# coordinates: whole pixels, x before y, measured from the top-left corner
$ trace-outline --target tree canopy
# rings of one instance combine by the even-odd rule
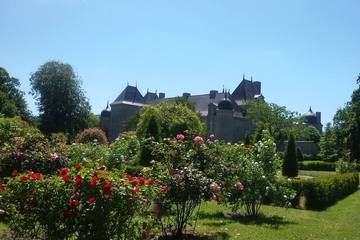
[[[40,66],[38,70],[30,76],[30,80],[32,89],[32,93],[36,98],[40,114],[40,129],[47,134],[59,132],[63,132],[67,133],[71,136],[75,136],[76,133],[83,129],[88,127],[89,123],[90,109],[90,105],[85,96],[84,92],[81,88],[81,83],[78,77],[75,73],[71,65],[55,61],[50,61]]]
[[[7,117],[19,116],[26,121],[30,121],[30,113],[28,109],[27,110],[27,105],[24,98],[24,93],[19,90],[20,84],[19,80],[10,76],[8,72],[3,68],[0,67],[0,113]]]

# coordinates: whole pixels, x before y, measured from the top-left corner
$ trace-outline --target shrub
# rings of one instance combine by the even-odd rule
[[[356,172],[358,166],[356,162],[351,161],[350,157],[350,153],[348,152],[349,153],[345,153],[343,158],[340,159],[336,164],[336,172],[339,173],[345,173]]]
[[[41,237],[49,239],[142,239],[145,223],[148,219],[144,213],[149,209],[154,196],[158,196],[160,189],[155,185],[155,181],[141,177],[126,176],[113,172],[107,172],[103,166],[96,170],[82,168],[79,164],[70,169],[64,168],[60,170],[58,176],[44,177],[39,174],[32,172],[10,179],[2,193],[2,199],[0,207],[5,210],[10,221],[9,227],[18,235],[24,237],[37,238]]]
[[[34,171],[46,174],[51,173],[64,166],[67,162],[64,151],[66,150],[62,146],[54,144],[52,145],[47,138],[36,129],[31,127],[20,120],[16,118],[8,119],[4,118],[0,118],[0,138],[5,141],[0,143],[1,154],[0,155],[0,177],[10,176],[11,173],[27,171]]]
[[[138,163],[140,144],[135,134],[135,133],[128,132],[128,133],[120,135],[113,143],[111,143],[109,151],[109,155],[106,161],[106,165],[111,169],[115,168],[116,169],[120,169],[122,163],[126,164],[127,165],[132,165]]]
[[[305,201],[305,208],[313,210],[322,210],[347,196],[352,193],[358,190],[359,182],[359,175],[356,173],[348,173],[346,174],[341,174],[330,176],[314,178],[312,179],[292,180],[292,187],[297,193],[297,197],[293,200],[295,206],[299,206],[300,202],[300,197],[304,195]]]
[[[294,136],[291,134],[289,138],[288,144],[286,148],[284,159],[282,167],[282,174],[283,176],[292,177],[296,177],[298,174],[298,165],[296,153],[296,145]]]
[[[105,164],[109,161],[108,160],[110,153],[109,154],[110,148],[106,145],[98,144],[97,142],[94,142],[85,144],[79,143],[74,143],[68,146],[67,149],[67,157],[69,160],[69,164],[72,165],[80,164],[85,166],[86,167],[90,167],[94,168],[100,165],[101,164]]]
[[[147,125],[147,120],[149,116],[155,114],[158,118],[160,126],[161,132],[161,138],[166,138],[175,137],[177,134],[182,133],[188,135],[192,138],[198,135],[204,135],[205,131],[204,125],[199,117],[196,112],[193,111],[187,107],[182,104],[170,103],[162,103],[152,106],[147,106],[143,108],[140,112],[140,116],[139,121],[137,128],[137,135],[141,137],[145,137],[146,133]]]
[[[91,143],[95,141],[100,144],[106,144],[108,143],[105,132],[98,128],[89,128],[82,131],[82,132],[78,134],[76,138],[78,143]]]
[[[228,179],[224,187],[224,193],[226,197],[226,202],[230,204],[234,212],[238,212],[241,206],[245,208],[245,215],[252,216],[258,216],[261,205],[266,202],[278,202],[287,205],[293,194],[293,192],[278,184],[276,175],[279,162],[276,152],[276,146],[274,142],[267,131],[263,131],[263,140],[256,143],[253,147],[249,148],[242,146],[238,149],[238,156],[232,159],[231,167],[233,172],[226,177]]]
[[[335,171],[336,164],[334,163],[327,162],[321,161],[305,161],[297,163],[299,164],[299,169],[303,170],[320,171]]]

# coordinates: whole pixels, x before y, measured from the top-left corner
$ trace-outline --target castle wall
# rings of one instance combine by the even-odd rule
[[[118,137],[120,133],[124,131],[124,125],[126,121],[128,118],[133,116],[140,110],[142,106],[125,104],[121,103],[123,104],[117,104],[111,105],[111,114],[109,132],[109,141],[113,141]]]

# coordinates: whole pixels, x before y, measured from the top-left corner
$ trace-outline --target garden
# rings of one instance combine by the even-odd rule
[[[105,132],[100,129],[70,65],[50,61],[31,76],[32,89],[38,101],[41,114],[37,117],[30,117],[20,91],[13,100],[1,105],[0,126],[0,239],[7,239],[164,239],[355,239],[359,237],[360,196],[359,189],[360,125],[355,119],[360,119],[359,89],[355,90],[351,102],[336,114],[333,125],[327,125],[324,135],[309,126],[299,116],[283,107],[257,100],[250,104],[246,115],[256,123],[256,131],[239,143],[228,143],[205,131],[205,125],[190,103],[183,99],[143,107],[137,115],[126,123],[126,132],[121,133],[115,141],[109,142]],[[319,147],[321,152],[310,156],[303,154],[295,142],[300,139],[315,142]],[[1,80],[13,87],[5,99],[9,99],[16,90],[16,79],[10,78],[5,69],[1,69]],[[69,94],[56,95],[61,83],[66,83],[63,87]],[[279,151],[279,142],[286,143],[285,151]]]

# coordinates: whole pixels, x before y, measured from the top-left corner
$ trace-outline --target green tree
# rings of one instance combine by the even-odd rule
[[[296,153],[296,145],[295,138],[293,134],[290,134],[288,141],[288,143],[286,149],[283,163],[282,168],[282,174],[283,176],[292,177],[296,177],[298,174],[298,163]]]
[[[353,112],[349,128],[350,132],[349,134],[348,141],[350,152],[350,158],[352,161],[357,160],[355,161],[360,161],[360,75],[359,75],[357,80],[358,88],[353,93],[351,99],[351,104],[352,112]]]
[[[20,84],[19,80],[10,76],[8,72],[3,68],[0,67],[0,113],[5,114],[3,115],[7,117],[20,116],[24,120],[29,121],[31,115],[28,109],[27,110],[27,105],[24,98],[24,93],[19,90]]]
[[[288,110],[284,107],[271,103],[267,103],[263,101],[252,101],[247,111],[247,118],[252,120],[256,126],[255,141],[262,139],[261,134],[263,130],[268,130],[273,138],[277,141],[282,141],[286,140],[286,137],[291,133],[297,136],[300,134],[303,120],[300,117],[296,112],[292,112]]]
[[[144,138],[147,131],[147,124],[149,117],[153,114],[157,114],[159,122],[161,131],[161,138],[165,138],[174,137],[180,133],[187,135],[191,137],[197,135],[205,135],[204,124],[196,113],[187,107],[182,104],[178,104],[171,102],[166,102],[151,106],[147,106],[141,109],[140,114],[139,121],[137,127],[137,135]]]
[[[81,83],[79,79],[75,74],[71,65],[55,61],[51,61],[40,66],[38,70],[32,74],[30,80],[32,89],[32,93],[36,98],[40,114],[40,128],[44,133],[49,134],[59,132],[63,132],[67,133],[73,138],[77,132],[88,127],[89,125],[90,105],[81,88]]]
[[[321,136],[318,130],[313,126],[306,126],[300,134],[299,139],[303,140],[312,141],[315,143],[319,143],[320,141]]]
[[[334,133],[334,128],[332,128],[329,122],[326,126],[325,131],[320,141],[320,156],[323,161],[333,162],[338,161],[340,157],[338,153],[338,149],[335,132]]]

